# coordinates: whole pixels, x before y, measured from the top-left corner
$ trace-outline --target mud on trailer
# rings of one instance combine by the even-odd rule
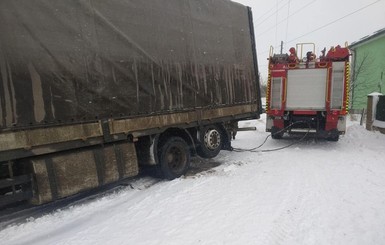
[[[231,149],[230,134],[235,128],[238,120],[258,118],[261,112],[259,82],[251,10],[245,6],[229,1],[184,0],[134,1],[120,0],[112,1],[54,0],[19,1],[5,0],[0,3],[0,208],[27,200],[34,204],[42,204],[137,175],[141,166],[155,166],[166,179],[173,179],[185,174],[189,166],[190,157],[196,155],[206,158],[214,157],[223,149]]]

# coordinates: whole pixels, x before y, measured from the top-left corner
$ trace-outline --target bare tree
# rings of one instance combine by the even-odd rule
[[[266,97],[266,93],[267,85],[262,76],[261,77],[261,73],[259,73],[260,88],[261,90],[261,97]]]
[[[353,73],[351,79],[349,90],[351,94],[350,106],[352,106],[357,100],[362,99],[363,96],[357,96],[357,92],[361,92],[362,91],[366,92],[368,90],[370,82],[369,80],[370,78],[370,67],[372,66],[373,60],[370,59],[370,56],[368,52],[365,52],[359,60],[355,57],[353,58],[357,59],[354,62]],[[366,93],[361,93],[365,95],[366,97]]]

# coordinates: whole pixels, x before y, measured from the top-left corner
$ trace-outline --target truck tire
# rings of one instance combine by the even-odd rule
[[[280,130],[283,130],[277,127],[273,126],[271,129],[271,137],[274,139],[281,139],[283,137],[284,133],[284,132]]]
[[[331,134],[326,138],[327,141],[331,141],[336,142],[339,140],[339,134],[338,130],[332,130]]]
[[[160,172],[164,178],[171,180],[178,178],[186,173],[190,165],[190,153],[189,148],[186,142],[182,138],[178,137],[169,137],[160,148],[159,163]]]
[[[199,138],[200,144],[197,148],[197,153],[200,157],[205,158],[213,158],[217,156],[222,148],[223,144],[223,137],[221,133],[221,131],[218,126],[214,125],[210,125],[203,128],[203,129],[199,131]]]

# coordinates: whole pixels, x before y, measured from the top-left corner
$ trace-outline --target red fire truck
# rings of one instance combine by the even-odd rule
[[[315,45],[311,43],[301,43],[289,49],[290,54],[274,54],[273,48],[270,49],[269,62],[269,76],[267,85],[266,106],[267,119],[266,122],[266,131],[271,133],[272,138],[280,140],[286,131],[290,134],[297,132],[307,132],[311,131],[324,138],[331,141],[338,141],[340,135],[345,133],[346,127],[346,116],[348,112],[349,98],[349,78],[350,74],[349,59],[350,54],[348,48],[339,46],[333,47],[326,53],[326,48],[322,50],[320,56],[316,58],[315,51]]]

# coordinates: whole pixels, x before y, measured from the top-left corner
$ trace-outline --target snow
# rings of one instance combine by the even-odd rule
[[[374,92],[367,95],[370,96],[377,97],[382,95],[384,94],[378,92]]]
[[[136,181],[129,186],[91,201],[66,208],[35,219],[29,219],[22,224],[7,226],[0,231],[1,244],[203,244],[351,244],[385,244],[385,135],[367,131],[355,121],[348,121],[347,135],[341,137],[339,142],[329,142],[321,140],[310,139],[284,150],[264,153],[260,152],[221,152],[219,156],[211,160],[195,160],[194,166],[204,165],[211,168],[171,181],[156,181],[148,176]],[[257,127],[257,131],[239,132],[233,146],[239,148],[252,148],[262,143],[268,134],[264,132],[265,124],[265,114],[262,119],[243,122],[242,127]],[[285,138],[279,141],[270,139],[261,149],[271,149],[284,146],[296,140]]]

